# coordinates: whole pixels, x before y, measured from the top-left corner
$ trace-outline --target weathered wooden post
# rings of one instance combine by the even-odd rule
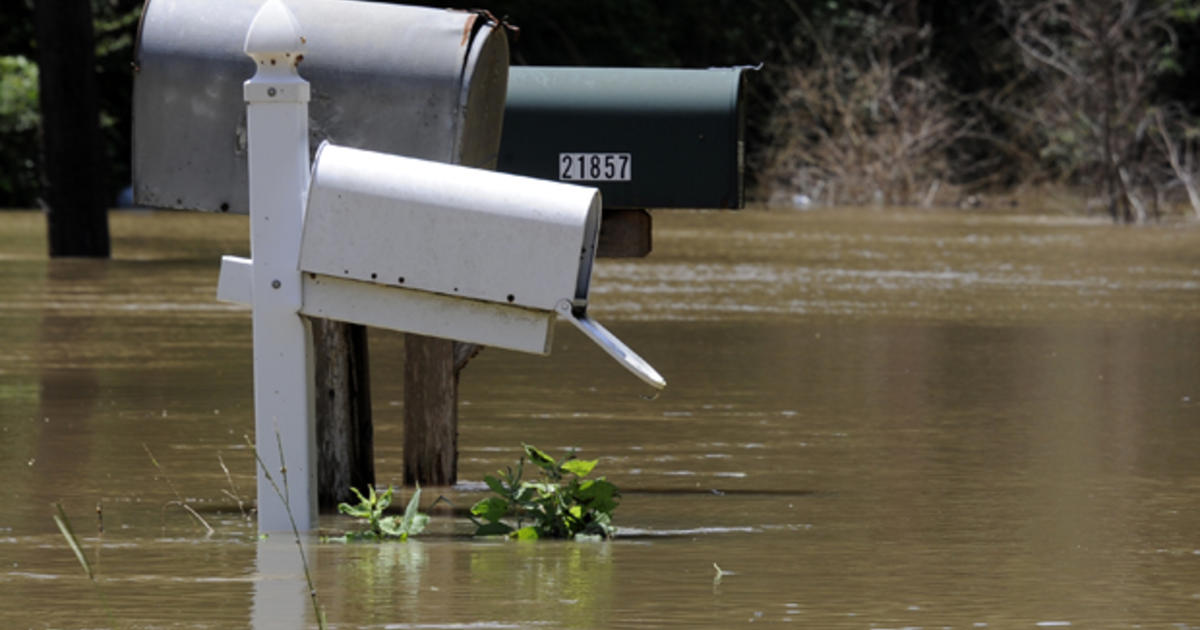
[[[454,359],[454,341],[407,333],[405,337],[404,398],[404,484],[451,485],[457,482],[458,382],[459,378]]]
[[[315,420],[314,416],[312,338],[306,321],[300,315],[302,291],[298,261],[309,168],[308,123],[309,84],[297,72],[305,42],[295,17],[280,0],[267,0],[255,17],[246,36],[244,52],[256,62],[257,73],[243,85],[247,110],[247,136],[251,246],[253,265],[252,296],[253,351],[255,406],[255,440],[258,456],[269,473],[277,478],[273,485],[261,470],[256,478],[259,531],[283,531],[291,528],[291,517],[302,532],[314,529],[317,517]]]
[[[105,174],[100,129],[97,81],[94,66],[92,11],[89,2],[41,0],[33,4],[38,50],[40,104],[42,117],[43,200],[46,210],[50,256],[109,257],[110,249],[105,192]]]
[[[364,492],[375,484],[373,423],[370,390],[368,336],[365,326],[316,318],[309,321],[313,331],[314,351],[317,446],[318,504],[320,512],[334,512],[339,502],[353,502],[352,488]]]

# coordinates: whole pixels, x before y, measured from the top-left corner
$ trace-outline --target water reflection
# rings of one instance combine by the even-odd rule
[[[545,611],[555,610],[554,618],[545,620],[561,627],[576,628],[594,628],[608,625],[614,602],[611,543],[552,543],[548,545],[528,544],[475,546],[470,553],[470,568],[473,588],[478,588],[485,595],[505,594],[514,610]]]
[[[107,276],[107,261],[85,260],[50,260],[44,267],[45,276],[38,289],[45,297],[42,310],[34,362],[39,366],[38,403],[33,424],[37,437],[30,468],[55,470],[55,474],[34,474],[30,496],[54,497],[61,479],[84,479],[93,459],[93,450],[101,443],[93,437],[98,428],[92,417],[100,394],[98,377],[94,369],[79,357],[101,332],[102,321],[92,314],[55,306],[72,294],[102,290]]]
[[[306,627],[313,613],[305,571],[297,543],[282,536],[275,536],[258,542],[255,547],[256,551],[255,569],[257,573],[253,588],[253,601],[251,611],[251,629],[256,630],[291,630]],[[310,556],[312,549],[310,545],[308,552]]]
[[[613,574],[611,545],[603,544],[485,542],[435,537],[425,540],[411,540],[406,543],[325,545],[318,550],[321,599],[331,621],[354,618],[357,627],[411,628],[430,627],[525,627],[547,623],[559,627],[595,627],[602,624],[613,604]]]
[[[431,573],[444,572],[447,558],[424,541],[414,539],[404,543],[382,544],[348,544],[322,548],[319,552],[319,561],[326,570],[322,571],[321,587],[326,595],[325,601],[331,619],[356,619],[365,624],[385,624],[402,620],[397,614],[410,614],[440,598],[437,588],[430,586]],[[431,563],[431,553],[436,557]]]

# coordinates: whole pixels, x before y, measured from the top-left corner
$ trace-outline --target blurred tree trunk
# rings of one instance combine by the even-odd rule
[[[87,0],[38,0],[33,5],[38,54],[40,103],[42,117],[43,202],[46,206],[50,256],[108,257],[110,253],[103,156],[99,123],[98,92],[95,73],[94,40],[91,6]]]

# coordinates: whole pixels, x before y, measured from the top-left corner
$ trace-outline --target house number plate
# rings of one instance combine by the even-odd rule
[[[630,153],[560,153],[558,166],[560,181],[632,181],[632,159]]]

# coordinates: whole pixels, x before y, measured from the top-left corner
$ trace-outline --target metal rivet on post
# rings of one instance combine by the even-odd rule
[[[277,279],[274,279],[271,283],[272,288],[275,289],[279,289],[281,286],[281,281]]]

